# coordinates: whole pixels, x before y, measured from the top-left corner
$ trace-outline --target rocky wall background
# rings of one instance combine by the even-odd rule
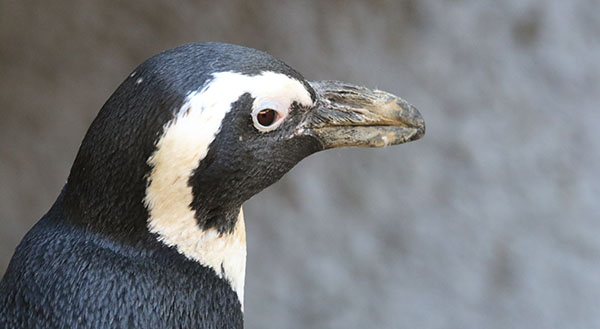
[[[343,149],[310,156],[279,183],[249,201],[245,207],[248,235],[248,259],[245,315],[247,328],[600,328],[600,4],[595,1],[526,0],[488,1],[467,0],[335,1],[30,1],[0,0],[0,274],[4,271],[16,245],[27,231],[51,205],[65,181],[83,135],[105,100],[134,67],[152,54],[183,43],[208,40],[230,42],[261,49],[279,57],[311,79],[346,80],[396,93],[417,106],[427,121],[427,135],[421,141],[386,149]]]

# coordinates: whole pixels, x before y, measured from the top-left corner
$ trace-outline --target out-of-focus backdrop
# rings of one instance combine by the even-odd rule
[[[28,1],[2,0],[0,4],[0,271],[4,272],[11,255],[24,234],[50,206],[61,189],[87,127],[110,94],[134,67],[155,53],[188,42],[214,40],[240,44],[264,50],[286,61],[309,79],[345,80],[394,92],[418,107],[428,122],[424,140],[386,149],[339,149],[308,157],[280,182],[249,201],[245,207],[248,235],[248,262],[245,315],[248,328],[600,328],[600,18],[599,1],[526,0],[488,1],[469,0],[333,1]]]

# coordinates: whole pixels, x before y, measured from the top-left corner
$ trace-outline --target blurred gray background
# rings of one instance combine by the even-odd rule
[[[280,182],[249,201],[245,207],[248,235],[248,262],[245,315],[247,328],[600,328],[600,3],[596,1],[475,0],[329,1],[38,1],[0,0],[0,273],[4,272],[11,255],[23,235],[51,205],[65,181],[83,135],[105,100],[133,68],[154,53],[188,42],[214,40],[240,44],[264,50],[286,61],[310,79],[339,79],[382,89],[402,96],[420,109],[427,122],[427,135],[420,141],[386,149],[339,149],[308,157]]]

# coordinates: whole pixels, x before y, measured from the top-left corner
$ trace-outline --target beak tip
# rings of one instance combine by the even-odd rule
[[[424,123],[423,124],[423,125],[418,128],[417,127],[417,132],[408,140],[410,141],[415,141],[420,139],[424,137],[426,129]]]
[[[402,109],[400,120],[410,128],[416,129],[416,132],[409,139],[409,141],[412,141],[420,139],[425,135],[426,129],[425,121],[420,113],[417,108],[413,106],[405,101],[400,99],[396,104]]]

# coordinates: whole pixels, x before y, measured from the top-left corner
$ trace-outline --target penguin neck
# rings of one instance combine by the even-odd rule
[[[200,143],[193,143],[193,138],[189,137],[189,142],[183,143],[180,138],[172,137],[181,132],[175,123],[164,134],[157,144],[155,151],[147,162],[152,168],[148,177],[143,203],[147,211],[147,229],[157,237],[160,242],[175,249],[184,256],[214,271],[217,276],[227,281],[239,297],[239,301],[243,306],[243,292],[245,273],[246,245],[244,220],[241,205],[244,201],[227,202],[217,202],[207,195],[223,195],[227,193],[212,189],[214,186],[203,185],[194,187],[190,182],[191,175],[203,161],[208,151],[208,143],[212,139],[204,140]],[[211,193],[205,193],[208,189]]]
[[[245,224],[242,206],[232,206],[219,212],[195,210],[190,207],[191,199],[191,188],[180,194],[179,183],[172,184],[168,190],[155,190],[157,185],[150,183],[145,192],[145,197],[136,200],[135,193],[123,193],[133,199],[115,203],[110,197],[85,207],[92,198],[72,187],[78,184],[68,184],[59,197],[53,207],[54,211],[61,212],[60,216],[81,224],[88,229],[106,234],[117,240],[137,245],[146,241],[156,241],[173,249],[183,256],[207,268],[220,278],[226,281],[237,295],[243,310],[246,257],[246,239]],[[207,210],[211,208],[210,203],[204,203]],[[206,226],[211,222],[214,226]],[[78,209],[86,209],[85,212]],[[227,225],[220,223],[225,221]]]
[[[215,228],[205,229],[199,226],[193,212],[181,217],[165,216],[151,216],[148,222],[148,227],[151,232],[156,234],[161,242],[176,249],[182,255],[211,269],[221,278],[227,281],[238,296],[240,302],[243,308],[243,300],[246,258],[246,240],[245,225],[242,208],[240,208],[233,229],[227,232],[222,232]]]

